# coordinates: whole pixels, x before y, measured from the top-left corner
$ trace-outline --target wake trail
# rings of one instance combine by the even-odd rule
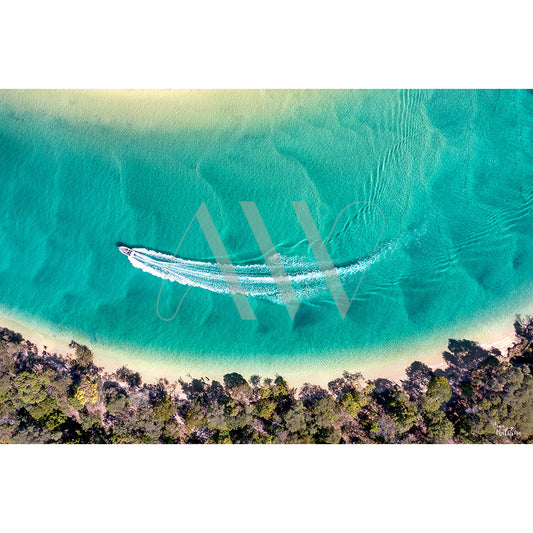
[[[133,266],[156,277],[190,287],[198,287],[215,293],[232,294],[225,280],[229,274],[223,275],[220,267],[217,262],[189,260],[144,248],[132,248],[128,259]],[[327,297],[328,291],[324,275],[316,263],[306,258],[280,257],[291,285],[299,301],[310,301]],[[249,297],[263,298],[276,303],[283,303],[277,284],[267,265],[263,263],[234,265],[235,274],[242,288],[232,292],[241,293]],[[333,267],[343,284],[349,284],[351,280],[357,281],[367,268],[381,259],[388,251],[394,247],[394,243],[390,243],[376,252],[345,266]]]

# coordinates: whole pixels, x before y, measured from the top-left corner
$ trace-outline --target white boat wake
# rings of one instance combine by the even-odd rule
[[[267,265],[262,263],[234,265],[234,272],[240,284],[232,284],[232,293],[226,282],[228,274],[223,275],[218,262],[193,261],[143,248],[134,248],[120,247],[120,251],[125,254],[134,267],[160,278],[190,287],[199,287],[216,293],[227,294],[239,292],[249,297],[264,298],[277,303],[283,303],[278,286]],[[317,264],[307,259],[301,258],[281,257],[281,261],[298,301],[310,301],[322,298],[328,294],[328,290],[323,272],[319,269]],[[394,243],[390,243],[376,252],[349,265],[334,267],[343,285],[353,281],[357,282],[368,267],[378,261],[390,250],[394,247]]]

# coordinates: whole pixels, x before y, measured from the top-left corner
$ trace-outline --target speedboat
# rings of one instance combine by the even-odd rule
[[[131,256],[131,255],[133,252],[130,248],[123,246],[119,246],[118,248],[121,253],[127,256]]]

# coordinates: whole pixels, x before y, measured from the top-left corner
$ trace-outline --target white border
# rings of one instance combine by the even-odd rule
[[[3,471],[0,496],[3,506],[2,527],[5,531],[66,530],[149,531],[171,530],[280,532],[291,531],[355,531],[363,528],[374,531],[517,531],[528,518],[530,493],[514,483],[515,477],[525,480],[531,479],[530,447],[524,445],[477,446],[385,445],[324,446],[316,445],[254,446],[89,446],[45,445],[41,446],[6,446],[2,448]]]
[[[114,2],[95,0],[85,3],[17,0],[0,6],[0,87],[71,88],[261,88],[490,87],[511,88],[532,86],[531,51],[531,19],[527,1],[473,2],[454,0],[438,3],[424,1],[296,2],[273,0],[266,1]],[[194,447],[5,446],[0,449],[2,467],[1,500],[3,504],[2,530],[56,530],[179,530],[189,526],[196,530],[239,531],[337,531],[344,525],[354,530],[366,527],[379,530],[477,531],[518,529],[529,508],[529,493],[516,484],[518,479],[530,479],[532,470],[528,446],[375,446],[361,447],[284,446]]]
[[[0,6],[0,48],[2,55],[0,70],[0,86],[4,88],[275,88],[425,88],[429,87],[512,88],[531,86],[531,4],[524,0],[469,2],[453,0],[438,3],[425,0],[305,1],[270,0],[266,2],[226,0],[123,1],[95,0],[84,3],[54,0],[46,2],[20,0]]]

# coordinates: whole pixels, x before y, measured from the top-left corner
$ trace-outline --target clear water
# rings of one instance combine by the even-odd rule
[[[15,106],[0,94],[0,307],[28,317],[67,338],[80,334],[96,346],[141,350],[147,362],[156,354],[168,361],[194,362],[208,369],[216,362],[235,366],[246,360],[248,366],[329,365],[340,353],[349,353],[354,362],[384,357],[400,347],[419,346],[442,335],[452,336],[529,305],[533,290],[533,95],[528,91],[344,91],[324,94],[310,103],[295,100],[289,113],[262,120],[238,117],[209,128],[188,126],[137,128],[71,119],[49,110],[44,113]],[[284,308],[239,201],[254,201],[296,288],[299,275],[306,289],[297,293],[302,302],[293,321]],[[211,250],[194,216],[204,201],[233,263],[241,273],[253,272],[246,289],[257,321],[243,321],[220,276]],[[344,321],[318,272],[316,261],[290,202],[306,201],[336,267],[350,273],[340,277],[348,294],[358,291]],[[178,257],[200,266],[189,276],[171,283],[133,266],[116,248],[116,242],[173,256],[188,226]],[[308,276],[316,280],[309,291]]]

